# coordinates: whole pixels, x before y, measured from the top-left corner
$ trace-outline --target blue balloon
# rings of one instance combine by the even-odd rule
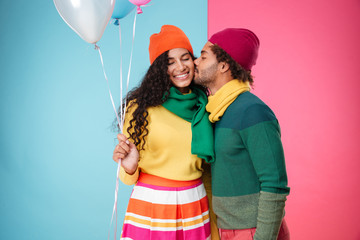
[[[112,16],[113,19],[119,19],[123,18],[129,14],[129,13],[137,6],[128,1],[130,0],[116,0]]]

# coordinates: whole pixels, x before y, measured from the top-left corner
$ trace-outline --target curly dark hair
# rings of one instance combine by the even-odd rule
[[[232,77],[241,81],[244,82],[248,81],[252,87],[253,85],[253,76],[251,75],[251,71],[248,71],[243,68],[226,52],[220,47],[216,44],[215,44],[211,46],[211,49],[216,56],[218,62],[225,62],[229,64],[229,68],[231,72]]]
[[[147,108],[161,105],[166,101],[169,94],[170,87],[173,86],[168,73],[168,51],[167,51],[158,56],[149,68],[147,72],[138,87],[135,88],[128,93],[126,97],[127,111],[132,107],[136,107],[136,108],[132,115],[132,118],[129,123],[131,125],[126,129],[137,148],[143,151],[146,142],[145,138],[148,134],[148,119],[147,121],[148,113]],[[189,52],[193,60],[196,58]],[[194,86],[193,82],[190,86]]]

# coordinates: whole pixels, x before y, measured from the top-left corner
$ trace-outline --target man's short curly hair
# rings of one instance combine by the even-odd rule
[[[252,87],[254,81],[250,71],[248,71],[243,68],[227,53],[220,47],[216,44],[215,44],[211,46],[211,49],[216,56],[218,62],[225,62],[229,64],[229,68],[231,72],[232,77],[241,81],[244,82],[248,81]]]

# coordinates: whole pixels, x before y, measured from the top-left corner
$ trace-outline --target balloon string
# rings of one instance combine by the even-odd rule
[[[131,50],[130,61],[128,73],[127,82],[127,89],[125,90],[128,90],[129,81],[130,77],[131,67],[133,52],[134,44],[135,35],[136,21],[137,14],[135,14],[134,19],[133,28],[133,32],[132,45]]]
[[[106,80],[109,92],[109,94],[113,108],[114,111],[119,125],[120,129],[122,129],[121,126],[122,125],[119,118],[113,99],[111,92],[109,83],[108,79],[106,75],[103,59],[100,47],[95,44],[95,49],[98,50],[101,62],[104,75],[105,79]],[[115,201],[111,220],[110,225],[110,227],[112,223],[115,215],[115,226],[114,233],[115,231],[114,239],[116,240],[117,219],[117,210],[117,197],[119,181],[118,180],[119,171],[121,163],[121,158],[118,162],[116,186],[115,191]],[[110,233],[109,231],[108,238],[109,240],[110,234]]]
[[[132,44],[130,58],[128,73],[127,78],[126,88],[126,92],[128,92],[128,88],[129,84],[130,76],[132,61],[133,51],[134,45],[135,33],[136,25],[136,21],[137,13],[135,13],[133,27],[133,33]],[[123,117],[125,114],[126,107],[123,108],[124,113],[123,111]],[[124,106],[126,106],[127,102],[126,104],[126,98],[125,101]]]
[[[120,118],[121,122],[120,131],[121,133],[122,131],[124,120],[124,116],[125,112],[123,110],[123,78],[122,67],[123,63],[122,54],[122,43],[121,30],[121,26],[119,21],[118,25],[119,23],[119,30],[120,48]]]
[[[119,177],[118,179],[121,163],[121,158],[118,162],[116,178],[115,196],[114,204],[113,209],[110,225],[111,227],[113,220],[115,215],[114,235],[114,240],[116,240],[117,230],[117,205],[118,195],[119,181]],[[109,240],[110,235],[110,231],[108,235],[108,240]]]
[[[110,225],[111,226],[115,216],[114,236],[114,240],[116,240],[117,228],[117,203],[118,197],[119,177],[118,179],[121,163],[121,158],[118,163],[116,178],[115,197],[112,215]],[[124,99],[124,103],[123,105],[122,88],[122,54],[120,54],[121,58],[120,75],[120,83],[121,99],[120,112],[121,110],[120,116],[121,120],[120,121],[116,112],[117,119],[119,123],[120,131],[122,131],[123,126],[124,122],[126,107],[126,98]],[[126,94],[128,91],[129,82],[130,78],[131,66],[133,53],[134,41],[135,37],[136,17],[137,13],[135,13],[134,21],[133,26],[133,32],[132,45],[131,50],[129,67],[128,72],[126,86]],[[119,26],[120,48],[120,52],[121,50],[122,43],[121,38],[121,29],[120,24],[119,22]],[[100,57],[101,53],[99,48]],[[109,233],[108,238],[108,240],[110,235]],[[114,107],[115,111],[117,110]],[[101,59],[102,61],[102,56]],[[105,75],[105,70],[104,73]],[[106,79],[106,74],[105,77]]]
[[[121,127],[120,119],[119,119],[115,105],[113,99],[110,88],[109,83],[105,70],[104,66],[103,59],[100,48],[99,46],[95,44],[95,49],[98,50],[101,62],[104,75],[105,79],[107,83],[110,99],[118,122],[119,127]]]
[[[124,106],[123,105],[123,84],[122,63],[122,47],[121,28],[120,21],[118,21],[117,24],[119,26],[119,30],[120,50],[120,110],[120,132],[122,132],[122,131],[124,120],[125,111],[122,109],[126,107]],[[116,240],[117,230],[117,205],[118,195],[119,181],[119,177],[118,179],[121,163],[121,159],[120,159],[117,166],[116,180],[115,195],[113,209],[110,225],[111,226],[113,222],[115,215],[114,235],[114,240]],[[110,231],[108,237],[109,240],[110,235]]]

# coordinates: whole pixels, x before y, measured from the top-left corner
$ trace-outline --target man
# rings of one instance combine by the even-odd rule
[[[277,239],[289,239],[289,235],[286,225],[283,219],[285,202],[290,190],[287,186],[287,177],[278,121],[270,108],[250,91],[253,80],[251,74],[251,68],[256,62],[260,42],[254,33],[246,29],[237,29],[233,28],[221,31],[213,35],[202,49],[200,57],[195,60],[195,82],[208,88],[211,93],[206,109],[210,113],[209,120],[215,124],[214,136],[216,161],[211,165],[213,204],[214,211],[217,216],[217,222],[221,239],[264,239],[268,240]]]

